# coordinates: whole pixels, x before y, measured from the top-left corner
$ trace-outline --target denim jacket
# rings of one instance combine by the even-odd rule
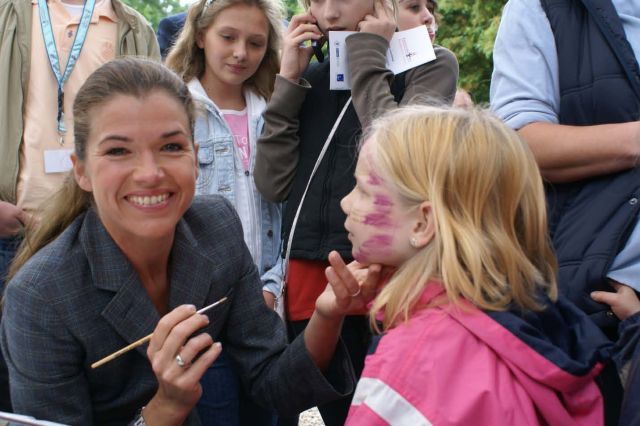
[[[196,105],[197,114],[194,129],[194,139],[199,145],[198,158],[200,170],[196,186],[196,195],[213,194],[220,194],[235,205],[235,160],[233,135],[217,106],[207,96],[198,78],[191,80],[188,85]],[[281,242],[281,227],[282,213],[281,204],[269,202],[262,197],[253,183],[252,188],[253,196],[260,200],[261,231],[261,262],[258,266],[263,284],[263,289],[277,295],[281,292],[282,260],[280,256]],[[250,90],[245,90],[244,95],[247,103],[249,142],[251,151],[250,160],[250,170],[253,170],[257,139],[263,128],[262,113],[266,106],[265,100]]]

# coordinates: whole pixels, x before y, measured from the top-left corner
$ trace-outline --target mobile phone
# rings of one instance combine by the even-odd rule
[[[324,36],[323,38],[316,41],[312,41],[311,45],[315,56],[318,62],[321,63],[324,61],[324,54],[322,51],[322,47],[324,44]]]

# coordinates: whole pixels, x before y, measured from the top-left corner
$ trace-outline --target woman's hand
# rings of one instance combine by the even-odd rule
[[[392,7],[389,1],[385,0],[374,0],[374,11],[373,15],[369,14],[364,17],[357,27],[359,32],[366,32],[376,34],[390,41],[396,29],[396,23]]]
[[[361,315],[367,313],[367,304],[377,295],[377,289],[381,282],[381,266],[376,264],[365,266],[354,260],[347,266],[337,251],[332,251],[329,255],[330,266],[326,269],[325,274],[329,283],[316,302],[316,311],[322,316],[328,318],[339,318],[348,315]]]
[[[622,321],[640,311],[640,301],[634,289],[626,285],[612,281],[610,283],[616,292],[595,291],[591,293],[591,298],[597,302],[604,303],[610,306],[612,312]]]
[[[196,310],[193,305],[182,305],[169,313],[162,318],[155,329],[147,350],[147,354],[158,382],[158,389],[155,395],[143,411],[143,416],[147,424],[158,425],[181,425],[200,398],[202,393],[200,378],[222,351],[219,343],[214,344],[211,336],[205,333],[189,338],[195,332],[209,323],[207,315],[195,314]],[[202,353],[196,360],[197,354]],[[178,362],[183,361],[183,366]]]
[[[306,69],[313,53],[312,47],[303,45],[309,40],[318,42],[323,36],[316,24],[316,19],[308,12],[293,16],[288,27],[287,33],[284,38],[281,61],[280,75],[297,84],[302,74]]]

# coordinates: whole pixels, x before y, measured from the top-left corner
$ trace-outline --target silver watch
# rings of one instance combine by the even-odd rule
[[[136,414],[136,416],[132,423],[130,423],[130,426],[147,426],[147,425],[144,418],[142,413],[144,408],[143,406]]]

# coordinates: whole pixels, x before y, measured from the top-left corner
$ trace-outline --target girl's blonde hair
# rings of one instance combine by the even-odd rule
[[[205,70],[205,52],[196,43],[197,37],[208,29],[220,12],[229,7],[236,5],[254,6],[260,9],[264,14],[267,20],[269,29],[267,47],[264,57],[256,72],[245,83],[262,97],[269,99],[273,91],[276,76],[280,67],[279,54],[282,37],[284,13],[282,3],[277,0],[200,0],[189,7],[184,27],[166,59],[166,65],[180,76],[186,83],[195,78],[201,78]]]
[[[448,109],[424,106],[413,106],[399,109],[377,120],[373,125],[369,139],[375,144],[373,162],[381,174],[399,194],[408,209],[428,200],[432,205],[436,230],[433,241],[404,263],[394,274],[374,302],[371,313],[371,322],[376,330],[375,317],[378,312],[384,313],[384,327],[394,327],[398,322],[408,320],[429,280],[440,280],[445,289],[448,299],[455,303],[462,297],[483,310],[498,311],[513,307],[528,310],[542,310],[539,297],[543,292],[553,301],[557,296],[556,275],[557,263],[548,237],[544,190],[537,165],[527,146],[516,134],[488,112],[480,110]]]

